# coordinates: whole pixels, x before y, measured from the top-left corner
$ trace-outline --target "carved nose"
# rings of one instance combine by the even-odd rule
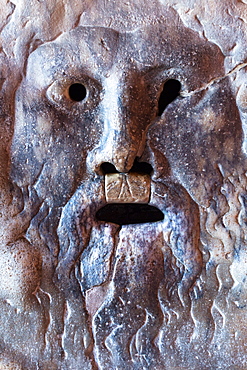
[[[126,77],[112,73],[114,74],[104,80],[104,93],[99,108],[99,121],[102,126],[101,136],[97,146],[89,155],[88,160],[91,170],[102,175],[101,166],[104,163],[109,163],[113,165],[118,172],[123,173],[129,172],[133,165],[136,157],[140,157],[144,148],[145,140],[145,131],[148,124],[150,114],[149,106],[146,102],[146,94],[137,83],[133,83]],[[135,95],[130,87],[135,86]]]
[[[121,116],[117,122],[117,123],[109,125],[105,122],[104,126],[104,130],[98,146],[89,153],[87,160],[87,162],[90,167],[91,171],[95,172],[98,174],[102,175],[102,165],[106,163],[116,169],[112,172],[126,173],[130,171],[134,164],[136,157],[140,157],[143,151],[145,140],[145,131],[135,123],[128,121],[126,122]]]
[[[113,150],[118,145],[113,143],[111,147],[107,146],[106,148],[98,148],[89,153],[87,160],[90,165],[91,170],[101,175],[104,171],[105,165],[107,168],[111,168],[112,173],[118,172],[121,173],[127,173],[132,168],[137,151],[132,152],[125,149],[120,146],[119,150]],[[107,174],[111,172],[107,170]]]

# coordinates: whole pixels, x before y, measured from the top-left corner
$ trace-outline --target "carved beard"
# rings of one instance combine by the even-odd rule
[[[222,305],[221,288],[226,276],[234,276],[235,281],[244,282],[246,272],[242,270],[241,260],[236,259],[232,267],[224,263],[214,264],[215,256],[207,262],[206,267],[209,272],[203,287],[203,295],[197,301],[193,295],[191,304],[185,288],[182,303],[180,298],[178,288],[183,279],[185,260],[179,261],[174,239],[170,240],[163,235],[173,230],[163,221],[157,224],[124,226],[121,229],[116,225],[95,221],[94,215],[99,207],[105,204],[103,193],[103,185],[99,178],[83,188],[79,188],[64,208],[62,213],[58,230],[61,250],[57,269],[59,290],[63,292],[63,298],[52,285],[52,278],[45,266],[41,289],[35,293],[49,313],[51,320],[45,333],[40,333],[40,340],[47,336],[47,349],[59,334],[58,330],[62,330],[63,341],[62,348],[66,353],[76,352],[75,361],[86,363],[83,350],[78,352],[76,348],[86,348],[89,356],[92,349],[88,336],[92,324],[92,339],[94,343],[94,355],[101,369],[107,369],[135,363],[147,369],[151,366],[162,366],[166,360],[164,353],[181,356],[179,349],[182,340],[188,349],[201,342],[206,334],[210,338],[219,332],[222,312],[229,311],[229,303],[233,298],[241,304],[244,297],[237,285],[231,293],[232,283],[226,292],[226,306]],[[235,178],[224,178],[220,195],[215,194],[215,202],[207,209],[203,210],[201,219],[202,235],[202,242],[211,255],[219,251],[214,251],[215,239],[221,234],[225,252],[244,245],[244,235],[240,236],[240,231],[246,233],[244,200],[246,196],[246,176],[238,167]],[[52,220],[59,219],[61,214],[54,209],[45,215],[44,204],[34,218],[28,232],[32,245],[31,234],[39,231],[41,239],[45,240],[45,244],[52,250],[52,237],[56,232],[57,226],[55,220],[51,231]],[[187,211],[198,220],[197,208],[183,189],[174,184],[164,185],[153,182],[153,193],[166,192],[174,202],[174,195],[178,203],[182,200],[179,216],[170,209],[170,219],[175,214],[176,226]],[[192,254],[191,261],[199,260],[194,270],[192,261],[186,287],[192,286],[200,260],[200,255],[193,247],[196,243],[188,248],[187,252]],[[228,218],[239,218],[239,225],[230,224],[232,237],[230,246],[227,239],[228,229],[226,222]],[[236,195],[241,203],[231,208]],[[194,330],[200,337],[191,342]],[[149,353],[149,365],[145,358],[145,353]],[[90,323],[85,312],[89,311]],[[215,311],[211,311],[213,299]],[[155,204],[155,194],[151,204]],[[191,225],[194,217],[189,217]],[[87,309],[83,303],[86,298]],[[216,305],[220,303],[219,313]],[[215,274],[218,280],[214,281]],[[56,321],[57,327],[53,328]],[[169,210],[168,201],[166,205]]]
[[[190,310],[189,292],[201,270],[202,263],[201,254],[198,247],[199,241],[199,219],[198,208],[185,190],[181,186],[174,184],[164,184],[160,182],[152,182],[150,204],[159,208],[164,214],[164,220],[152,223],[119,226],[115,224],[97,221],[95,216],[98,209],[106,204],[102,179],[97,179],[78,189],[64,208],[62,212],[58,232],[60,248],[59,261],[56,271],[58,285],[64,292],[70,308],[74,306],[73,312],[77,310],[74,303],[80,289],[82,295],[86,300],[86,307],[92,321],[92,327],[97,361],[107,367],[109,359],[109,354],[105,347],[105,343],[115,357],[121,346],[122,355],[118,366],[122,366],[126,358],[125,349],[127,345],[137,334],[145,336],[145,350],[154,351],[152,343],[162,323],[162,309],[166,310],[170,302],[175,299],[180,306],[184,306],[184,313]],[[153,353],[152,358],[157,358],[158,353]],[[136,314],[134,321],[132,317]]]

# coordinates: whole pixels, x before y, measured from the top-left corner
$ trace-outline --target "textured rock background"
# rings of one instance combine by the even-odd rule
[[[125,1],[8,1],[0,0],[0,89],[0,112],[2,122],[0,128],[0,224],[1,242],[0,265],[0,369],[34,370],[79,369],[247,369],[246,326],[247,305],[246,196],[246,170],[247,68],[246,34],[247,4],[243,1]],[[111,178],[128,178],[132,184],[120,194],[118,180],[115,187],[121,203],[139,203],[140,208],[127,208],[138,214],[151,213],[146,203],[162,212],[163,217],[156,222],[133,224],[107,222],[97,219],[99,208],[109,206],[105,191],[105,178]],[[164,105],[161,96],[172,93],[164,87],[167,80],[178,80],[181,87],[178,96]],[[85,93],[74,100],[70,88],[79,83]],[[143,190],[138,194],[138,181],[142,187],[151,177],[151,183],[144,200]]]

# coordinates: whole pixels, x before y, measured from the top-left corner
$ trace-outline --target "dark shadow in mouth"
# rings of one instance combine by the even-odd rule
[[[124,203],[125,204],[117,203],[111,203],[113,204],[108,204],[103,207],[97,211],[96,216],[97,220],[101,221],[114,223],[120,225],[137,224],[155,222],[160,221],[164,219],[164,214],[157,208],[153,206],[146,204]]]

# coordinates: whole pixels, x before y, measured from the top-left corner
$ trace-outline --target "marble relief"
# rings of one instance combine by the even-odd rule
[[[234,4],[224,0],[216,6],[192,1],[155,1],[107,2],[90,0],[78,2],[60,1],[35,1],[31,4],[2,1],[0,62],[1,69],[0,187],[0,231],[2,239],[0,261],[0,369],[34,370],[141,369],[173,370],[192,369],[247,369],[246,328],[247,303],[246,202],[246,130],[247,92],[245,43],[247,10],[244,0]]]

